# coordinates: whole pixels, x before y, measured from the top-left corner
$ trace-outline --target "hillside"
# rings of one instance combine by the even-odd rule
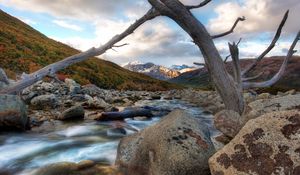
[[[289,62],[288,66],[284,75],[276,84],[269,88],[263,90],[271,91],[282,90],[282,91],[291,89],[295,89],[300,90],[300,83],[298,80],[300,76],[300,56],[294,56]],[[187,72],[175,78],[170,80],[171,82],[181,84],[187,85],[192,87],[205,88],[209,88],[212,86],[209,82],[209,77],[207,72],[205,68],[201,68],[190,72]],[[262,81],[270,79],[279,69],[282,63],[284,57],[276,56],[278,57],[272,57],[263,59],[255,69],[249,76],[253,76],[256,75],[263,70],[263,74],[260,78],[254,81]],[[254,61],[250,59],[241,59],[241,67],[244,68],[252,62]],[[231,64],[230,62],[226,64],[228,71],[231,72]]]
[[[17,78],[15,73],[19,74],[23,72],[30,73],[39,69],[49,64],[60,60],[68,56],[78,53],[79,51],[59,42],[52,40],[16,18],[9,15],[1,10],[0,11],[0,61],[0,67],[4,68],[10,78]],[[102,88],[124,89],[139,90],[164,90],[178,87],[177,86],[167,82],[157,80],[142,74],[129,71],[111,62],[95,58],[91,58],[88,60],[74,65],[59,73],[63,76],[69,77],[74,79],[81,84],[87,84],[92,83]]]

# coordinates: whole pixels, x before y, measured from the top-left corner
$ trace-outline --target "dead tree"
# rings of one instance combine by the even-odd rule
[[[134,23],[122,33],[114,37],[104,45],[98,48],[93,48],[87,51],[67,58],[59,62],[50,65],[38,71],[31,74],[24,79],[11,86],[10,87],[0,91],[0,93],[15,93],[23,89],[37,81],[42,79],[45,75],[52,75],[56,72],[70,65],[87,59],[94,56],[100,55],[117,45],[114,45],[124,38],[134,32],[134,30],[147,21],[159,16],[165,16],[170,18],[176,22],[192,39],[204,57],[206,67],[209,73],[212,78],[213,82],[225,105],[226,109],[234,111],[240,114],[244,112],[245,103],[243,97],[243,89],[258,87],[266,87],[271,85],[278,81],[283,74],[289,59],[295,53],[294,49],[299,39],[300,32],[298,33],[278,73],[271,79],[269,81],[256,83],[249,82],[245,81],[256,77],[244,78],[239,63],[239,54],[237,45],[234,43],[229,45],[231,55],[234,65],[234,78],[227,71],[224,63],[213,41],[213,39],[225,36],[233,32],[239,21],[245,20],[245,17],[238,18],[230,30],[221,34],[213,35],[209,34],[204,25],[192,14],[190,10],[202,7],[209,3],[212,0],[205,0],[197,5],[191,6],[184,5],[178,0],[147,0],[153,6],[146,14]],[[263,57],[274,47],[273,41],[271,45],[259,58]],[[278,30],[280,35],[282,26],[283,26],[288,15],[288,12],[287,12]],[[274,40],[276,43],[278,34],[276,34]]]

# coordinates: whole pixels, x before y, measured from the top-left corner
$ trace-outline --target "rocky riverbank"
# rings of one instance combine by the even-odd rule
[[[182,91],[176,91],[173,95],[201,106],[205,109],[207,113],[213,113],[215,116],[214,124],[223,134],[216,137],[217,143],[213,144],[211,139],[207,134],[206,127],[198,123],[196,127],[197,120],[183,112],[178,111],[165,116],[163,120],[157,124],[146,129],[142,132],[122,139],[119,145],[118,155],[116,163],[123,173],[128,174],[190,174],[211,174],[215,175],[250,174],[264,175],[273,174],[300,174],[299,168],[300,164],[299,148],[300,142],[300,113],[299,109],[300,103],[300,93],[293,90],[285,92],[278,92],[275,96],[267,93],[259,94],[252,92],[244,93],[244,97],[247,103],[243,121],[240,116],[230,111],[221,111],[225,108],[220,98],[215,92],[191,90],[184,90]]]
[[[158,116],[164,116],[160,122],[137,133],[122,139],[119,145],[117,158],[115,167],[88,160],[77,163],[67,162],[52,164],[35,171],[35,174],[55,174],[59,173],[76,174],[176,174],[211,174],[248,174],[252,171],[256,174],[275,173],[283,174],[287,172],[297,174],[299,170],[300,159],[297,155],[299,142],[299,119],[300,93],[293,90],[286,92],[278,92],[275,96],[267,93],[259,94],[252,92],[243,93],[247,104],[244,121],[240,121],[235,113],[226,110],[226,121],[223,117],[224,104],[218,94],[213,91],[205,91],[190,89],[155,92],[139,91],[126,91],[106,90],[93,85],[81,86],[71,79],[67,79],[63,82],[55,80],[41,81],[27,88],[20,95],[0,95],[0,125],[2,131],[25,131],[31,133],[48,133],[56,130],[60,122],[79,121],[77,122],[103,120],[104,114],[125,111],[136,110],[135,103],[139,101],[180,99],[204,108],[204,114],[215,114],[215,126],[224,134],[211,139],[210,130],[203,122],[203,120],[182,111],[171,111],[162,107],[154,108],[142,105],[139,109],[149,110],[151,115],[140,115],[136,113],[131,117],[137,121],[146,120],[153,115]],[[133,129],[124,122],[108,122],[113,134],[124,135],[125,129]],[[242,159],[249,160],[251,165],[239,163]],[[269,168],[261,170],[260,165]],[[280,157],[287,161],[279,161]],[[273,116],[268,118],[264,116]],[[274,138],[283,138],[279,140]]]

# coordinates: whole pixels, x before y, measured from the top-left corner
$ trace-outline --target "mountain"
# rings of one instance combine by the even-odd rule
[[[196,67],[190,66],[184,64],[182,65],[173,65],[169,68],[171,69],[179,71],[181,74],[183,73],[192,71],[198,69]]]
[[[283,77],[279,81],[269,88],[261,89],[261,91],[275,92],[278,91],[284,91],[292,89],[300,90],[300,83],[299,79],[300,75],[300,56],[294,56],[289,62],[287,68]],[[208,74],[206,68],[201,68],[193,71],[184,73],[179,76],[174,78],[168,81],[175,83],[182,84],[193,87],[197,87],[206,89],[212,87],[210,83],[210,79]],[[249,75],[249,77],[257,75],[261,72],[263,72],[262,76],[253,81],[264,81],[270,79],[274,75],[275,75],[280,68],[284,58],[283,56],[273,56],[275,57],[264,58],[254,70]],[[252,59],[241,59],[240,62],[242,69],[247,67],[249,65],[255,60]],[[226,65],[227,71],[232,72],[231,62],[228,62]]]
[[[150,76],[154,78],[162,80],[167,80],[176,77],[180,75],[180,71],[174,70],[163,66],[152,64],[154,63],[143,63],[135,61],[136,62],[131,62],[123,66],[125,68],[131,71],[136,72],[142,73]]]
[[[31,73],[47,65],[60,60],[66,57],[79,53],[79,51],[64,44],[48,38],[33,28],[14,17],[0,10],[0,67],[4,68],[10,78],[16,78],[16,73],[21,74],[22,72]],[[129,71],[111,62],[95,58],[90,58],[89,60],[73,65],[63,71],[59,72],[60,76],[70,77],[82,84],[86,84],[93,83],[100,87],[105,88],[141,90],[164,90],[173,88],[177,88],[177,86],[170,83],[157,80],[142,74]]]

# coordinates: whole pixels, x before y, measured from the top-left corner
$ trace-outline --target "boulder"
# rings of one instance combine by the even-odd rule
[[[42,82],[40,85],[41,90],[52,93],[53,92],[56,90],[54,86],[55,85],[53,85],[50,83],[46,82]]]
[[[27,111],[26,106],[20,98],[20,97],[13,95],[0,95],[0,130],[24,130],[28,128],[29,124],[29,120],[27,116]]]
[[[50,95],[42,95],[35,97],[31,100],[31,104],[33,108],[41,110],[44,109],[48,109],[48,108],[52,109],[58,106],[58,101],[57,97],[53,94],[48,94]]]
[[[86,108],[93,109],[106,109],[110,107],[111,106],[102,99],[102,98],[95,97],[93,98],[88,98],[88,100],[85,104],[84,102]]]
[[[262,100],[264,99],[258,100],[257,100],[248,104],[249,108],[250,106],[249,112],[245,114],[246,121],[257,117],[270,112],[297,109],[300,107],[300,94],[295,94],[297,95],[288,95],[280,97],[270,99]]]
[[[88,85],[83,86],[82,91],[83,93],[93,97],[94,96],[96,96],[103,93],[103,90],[96,86],[97,85],[92,84],[88,84]]]
[[[79,106],[75,106],[68,109],[62,112],[60,116],[59,114],[58,120],[63,120],[78,119],[83,119],[85,115],[85,113],[84,109],[80,104]]]
[[[77,94],[81,92],[81,86],[72,79],[66,78],[65,81],[66,84],[69,89],[69,93],[72,94]]]
[[[215,154],[208,160],[212,175],[234,175],[232,174],[244,175],[248,174],[255,175],[287,174],[294,175],[300,174],[300,136],[299,138],[300,130],[300,112],[297,110],[284,111],[269,113],[255,119],[250,120],[241,130],[232,141]]]
[[[1,81],[0,82],[0,89],[3,89],[8,87],[9,86],[5,83]]]
[[[194,175],[204,175],[209,174],[208,159],[215,151],[212,141],[210,139],[208,128],[204,123],[185,112],[180,110],[177,110],[172,112],[168,115],[162,118],[160,122],[147,128],[140,132],[124,138],[119,143],[117,154],[116,164],[124,174],[137,175],[151,174],[154,175],[181,175],[185,174]]]
[[[269,99],[271,96],[271,94],[267,93],[262,93],[258,95],[257,98],[258,99]]]
[[[101,175],[121,175],[115,167],[110,166],[106,165],[96,164],[95,162],[88,160],[84,160],[78,163],[66,162],[64,162],[47,165],[29,174],[38,175],[96,175],[94,174]]]

